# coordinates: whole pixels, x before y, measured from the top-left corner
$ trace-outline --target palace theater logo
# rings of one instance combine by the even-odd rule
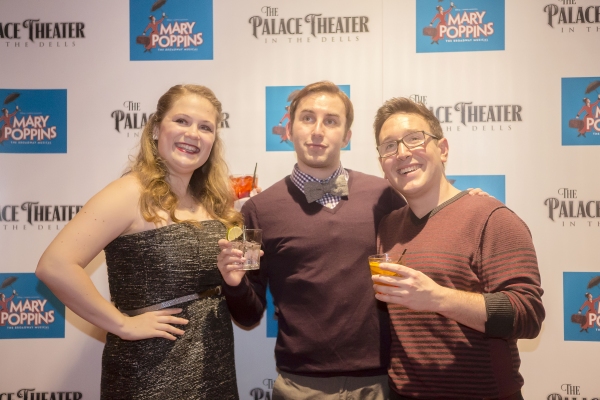
[[[447,0],[417,0],[416,22],[417,30],[416,36],[417,44],[417,53],[478,51],[505,50],[505,0],[456,0],[456,2]]]
[[[600,145],[600,77],[590,77],[586,78],[562,78],[561,87],[561,111],[562,121],[561,126],[563,146],[582,145]]]
[[[33,338],[65,338],[65,307],[42,282],[37,279],[33,273],[0,273],[0,339]]]
[[[577,2],[573,0],[560,0],[553,3],[548,4],[543,7],[543,12],[546,18],[546,22],[549,27],[553,29],[557,29],[560,33],[569,33],[580,32],[589,33],[600,32],[600,5],[594,0],[578,0]]]
[[[563,227],[574,227],[578,226],[585,227],[600,227],[600,200],[581,199],[577,189],[564,187],[557,190],[557,197],[550,197],[545,200],[543,204],[546,209],[548,217],[552,222],[558,223]]]
[[[212,0],[130,0],[130,60],[134,61],[173,60],[213,60],[213,5]]]
[[[0,205],[0,232],[35,230],[59,230],[79,212],[83,206],[79,205],[47,205],[41,204],[38,202],[26,201],[20,205],[14,204]]]
[[[59,90],[0,89],[0,97],[3,101],[0,118],[0,153],[67,153],[67,90]]]
[[[282,9],[277,7],[263,6],[257,14],[250,17],[248,21],[251,27],[251,35],[265,44],[286,43],[309,43],[324,42],[339,43],[358,42],[364,35],[369,33],[369,17],[365,15],[345,16],[333,16],[322,12],[306,14],[302,16],[284,16]]]
[[[304,86],[272,86],[266,88],[266,151],[294,151],[293,143],[287,133],[286,128],[290,121],[289,107],[296,95]],[[337,85],[349,98],[350,96],[350,85]],[[341,150],[350,150],[352,144],[350,143]]]
[[[1,47],[45,47],[50,48],[75,47],[78,40],[85,39],[85,24],[82,22],[48,22],[38,19],[27,19],[21,22],[6,22],[0,21],[0,40],[6,40],[6,44]]]
[[[121,107],[118,108],[111,112],[110,116],[114,131],[128,138],[139,138],[143,129],[148,122],[148,119],[152,117],[154,113],[143,109],[141,102],[129,100],[123,101]],[[221,129],[225,129],[229,128],[230,123],[229,119],[231,115],[227,112],[222,113]]]
[[[148,118],[153,114],[143,110],[140,102],[128,100],[123,102],[121,107],[111,112],[110,116],[112,121],[114,130],[118,133],[126,136],[127,137],[140,137],[141,131],[148,122]]]
[[[428,96],[421,94],[414,94],[409,97],[416,102],[421,103],[428,107],[435,115],[442,125],[445,132],[508,132],[513,130],[515,124],[523,122],[523,105],[512,103],[496,104],[492,101],[488,101],[482,104],[471,100],[458,101],[452,105],[431,105]]]
[[[9,400],[18,399],[31,400],[35,399],[56,400],[80,400],[84,398],[82,392],[67,391],[59,392],[53,392],[41,389],[35,390],[37,389],[29,387],[31,388],[23,389],[19,389],[13,392],[8,392],[0,393],[0,400]]]
[[[564,324],[564,341],[600,341],[600,272],[563,272]]]
[[[274,379],[268,378],[264,378],[261,385],[250,390],[250,396],[252,396],[252,400],[272,400],[272,392],[274,384]]]
[[[543,399],[550,400],[600,400],[600,395],[591,395],[589,389],[589,385],[584,387],[579,385],[568,383],[564,383],[560,385],[560,390],[556,390],[558,391],[550,394]]]

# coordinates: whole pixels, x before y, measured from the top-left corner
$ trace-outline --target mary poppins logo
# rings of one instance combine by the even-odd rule
[[[66,153],[66,90],[18,90],[0,89],[0,98],[4,98],[0,119],[0,153]]]
[[[200,60],[213,58],[213,33],[212,0],[196,0],[192,1],[174,0],[157,0],[153,2],[146,0],[130,0],[130,60]]]
[[[600,78],[562,78],[562,145],[600,145]]]
[[[418,0],[417,5],[417,52],[481,51],[494,50],[504,50],[504,37],[505,15],[503,0],[457,0],[457,2],[446,2],[446,0]]]
[[[563,272],[564,299],[564,339],[568,341],[600,341],[600,312],[599,308],[600,300],[600,273],[594,272]]]
[[[65,330],[65,307],[52,293],[48,288],[31,273],[17,273],[13,274],[0,274],[0,322],[0,338],[4,339],[17,338],[63,338]]]

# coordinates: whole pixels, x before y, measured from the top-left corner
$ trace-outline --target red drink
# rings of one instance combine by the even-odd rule
[[[253,177],[250,175],[236,175],[230,177],[232,184],[233,188],[238,199],[249,197],[252,190],[256,185],[253,184]]]

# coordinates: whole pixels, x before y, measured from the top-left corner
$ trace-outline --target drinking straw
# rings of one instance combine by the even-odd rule
[[[405,248],[400,257],[397,263],[400,264],[401,264],[402,259],[407,250],[406,248]]]
[[[252,180],[252,188],[253,190],[256,186],[255,185],[255,181],[257,168],[257,164],[256,162]]]

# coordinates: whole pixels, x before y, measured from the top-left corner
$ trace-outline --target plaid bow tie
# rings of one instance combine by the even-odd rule
[[[344,175],[338,175],[336,178],[327,182],[323,183],[312,181],[304,183],[304,191],[308,202],[311,203],[320,199],[327,193],[338,196],[348,196],[348,188],[346,179]]]

